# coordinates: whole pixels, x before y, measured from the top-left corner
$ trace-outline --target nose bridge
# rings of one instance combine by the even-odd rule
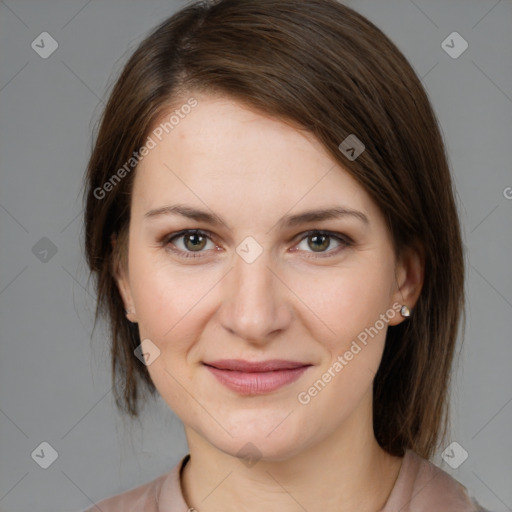
[[[286,303],[286,292],[282,289],[283,285],[273,274],[269,267],[272,267],[268,251],[263,251],[255,260],[251,262],[238,254],[235,257],[232,271],[227,282],[222,305],[222,323],[225,328],[239,337],[248,341],[259,343],[264,343],[269,340],[269,336],[276,331],[284,328],[289,320],[289,313]]]

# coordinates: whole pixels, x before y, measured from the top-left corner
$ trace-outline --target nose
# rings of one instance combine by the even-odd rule
[[[220,314],[220,320],[223,327],[231,334],[254,345],[264,345],[286,330],[292,320],[292,313],[291,304],[288,299],[291,292],[276,274],[267,255],[267,250],[263,252],[252,264],[247,262],[236,253],[234,259],[234,267],[224,281],[223,296]]]

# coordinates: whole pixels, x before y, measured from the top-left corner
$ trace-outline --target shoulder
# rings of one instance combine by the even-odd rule
[[[485,512],[477,502],[471,498],[466,488],[449,474],[411,450],[407,450],[396,482],[385,507],[381,512],[394,512],[400,510],[405,512],[410,510],[416,512],[429,512],[433,510],[437,512]]]
[[[187,455],[175,466],[168,472],[151,481],[104,499],[85,509],[80,512],[116,512],[160,512],[162,506],[165,501],[166,506],[174,505],[174,501],[181,499],[181,491],[179,487],[179,473],[180,469],[189,456]]]
[[[82,512],[96,512],[100,510],[103,512],[116,512],[120,511],[127,512],[137,512],[141,511],[148,512],[157,512],[157,497],[162,486],[163,481],[168,477],[169,472],[151,481],[116,495],[104,499]]]

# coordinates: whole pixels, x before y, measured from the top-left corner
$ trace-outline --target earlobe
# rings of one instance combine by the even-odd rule
[[[111,236],[111,243],[113,248],[112,255],[112,262],[113,276],[122,299],[125,309],[125,314],[129,321],[136,322],[136,314],[133,302],[126,264],[126,259],[123,259],[120,253],[121,248],[118,246],[119,242],[114,234]]]
[[[129,321],[133,323],[137,323],[136,316],[136,312],[134,308],[132,307],[128,308],[130,309],[125,310],[125,315]]]
[[[128,320],[133,323],[137,323],[136,312],[133,303],[129,281],[127,277],[126,272],[122,265],[119,265],[115,275],[115,278],[118,289],[123,301],[125,308],[125,314]]]
[[[414,315],[414,307],[418,299],[422,289],[424,278],[424,251],[420,248],[416,248],[410,247],[403,250],[395,269],[395,287],[392,296],[392,302],[400,304],[399,315],[389,322],[390,325],[396,325]]]

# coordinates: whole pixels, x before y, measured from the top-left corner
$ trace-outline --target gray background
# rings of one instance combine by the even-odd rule
[[[90,341],[94,295],[83,258],[80,186],[91,145],[91,130],[100,113],[110,85],[129,54],[152,27],[186,3],[175,1],[0,0],[0,145],[1,167],[0,212],[1,232],[0,306],[1,310],[0,406],[0,511],[71,511],[86,507],[92,502],[151,480],[170,469],[187,451],[182,425],[161,399],[147,408],[140,423],[126,424],[114,409],[110,384],[108,346],[104,326],[100,326]],[[467,450],[469,458],[454,471],[437,455],[434,461],[467,486],[483,505],[494,511],[512,511],[512,383],[511,360],[512,276],[509,257],[512,252],[512,165],[512,3],[507,0],[356,0],[346,3],[373,21],[399,46],[420,76],[431,98],[443,130],[459,197],[468,265],[467,287],[468,297],[467,335],[453,386],[453,428],[451,437]],[[440,45],[455,30],[470,44],[464,53],[453,60]],[[58,457],[48,469],[42,469],[30,455],[45,440],[58,452]],[[59,43],[56,51],[44,60],[30,45],[45,30]]]

